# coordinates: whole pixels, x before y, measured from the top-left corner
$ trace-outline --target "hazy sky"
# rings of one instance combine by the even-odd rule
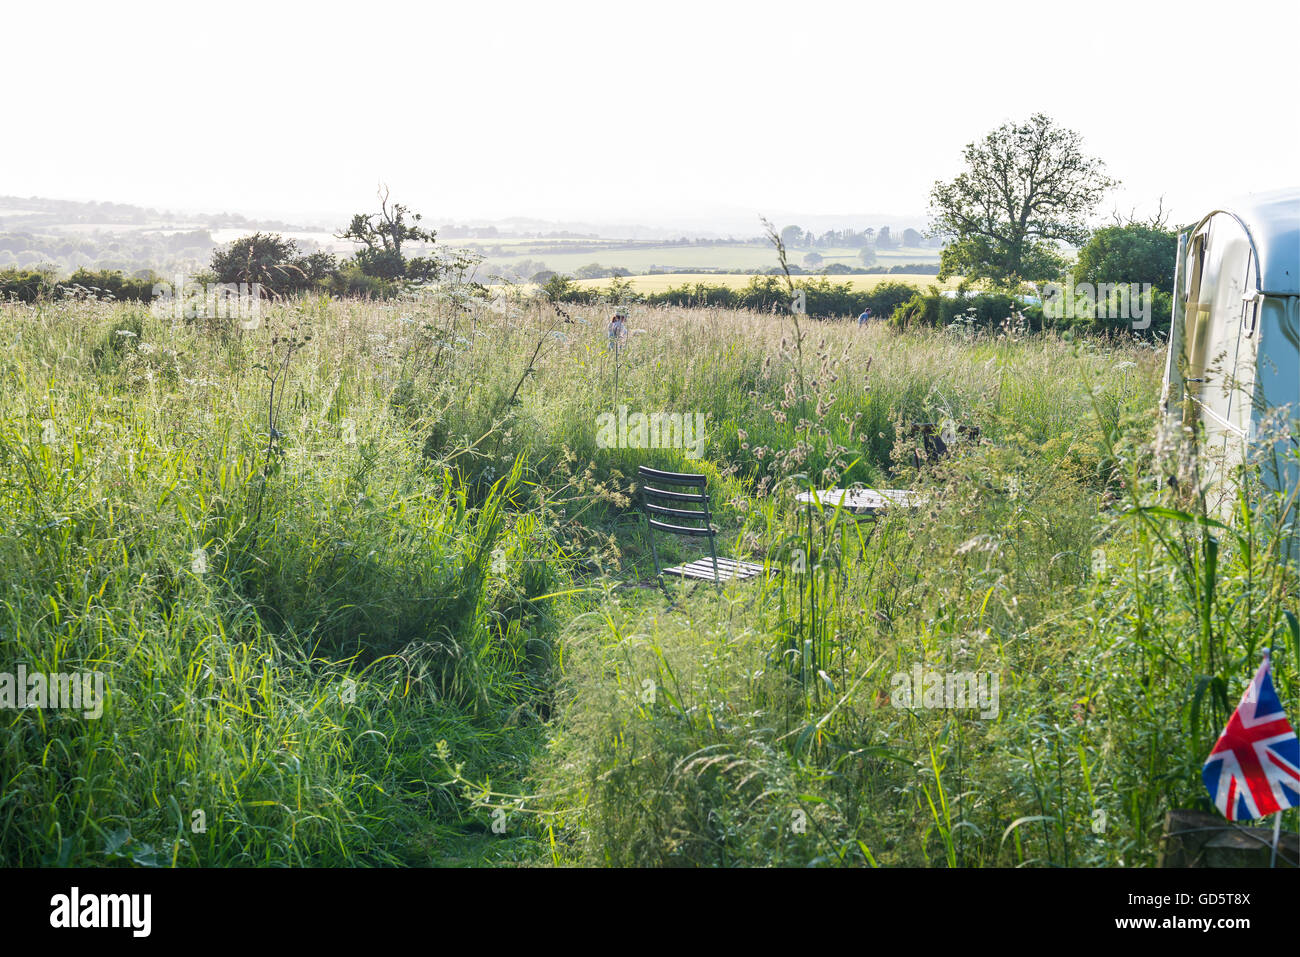
[[[684,223],[786,213],[923,213],[933,180],[956,173],[963,145],[999,124],[1041,110],[1078,131],[1124,185],[1107,205],[1148,211],[1162,193],[1179,219],[1192,219],[1228,195],[1300,182],[1297,61],[1300,4],[1243,2],[940,3],[603,2],[261,3],[8,3],[4,10],[0,73],[9,106],[0,139],[0,193],[117,201],[176,208],[308,214],[369,208],[379,180],[433,221],[514,216]]]

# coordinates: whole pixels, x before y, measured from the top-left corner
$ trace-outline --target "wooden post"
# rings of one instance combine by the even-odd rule
[[[1274,827],[1236,824],[1218,816],[1190,810],[1171,810],[1166,817],[1159,867],[1223,868],[1228,867],[1270,867],[1274,845]],[[1282,867],[1296,867],[1300,857],[1300,834],[1280,831],[1275,864]]]

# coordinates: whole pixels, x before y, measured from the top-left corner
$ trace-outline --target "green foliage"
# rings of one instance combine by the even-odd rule
[[[0,269],[0,300],[13,300],[30,303],[42,298],[69,297],[86,297],[119,301],[149,302],[153,296],[153,286],[160,280],[152,272],[146,272],[129,277],[116,270],[93,270],[83,268],[75,270],[67,279],[60,279],[50,270]]]
[[[124,276],[120,271],[110,270],[93,270],[82,268],[73,272],[69,278],[59,284],[65,287],[80,287],[93,295],[110,298],[119,301],[149,302],[153,297],[153,288],[160,278],[150,272],[129,277]]]
[[[140,865],[420,864],[444,857],[468,820],[428,763],[437,740],[450,740],[471,768],[508,773],[535,733],[551,664],[549,592],[563,590],[566,561],[521,501],[523,463],[483,489],[467,489],[443,465],[422,455],[422,425],[394,416],[376,377],[382,353],[348,347],[347,317],[326,311],[289,366],[269,469],[263,464],[268,428],[261,376],[249,374],[285,333],[288,315],[272,309],[263,328],[228,340],[101,302],[57,302],[5,315],[23,334],[0,357],[0,574],[6,597],[0,616],[0,658],[33,671],[100,672],[107,690],[102,718],[64,711],[10,711],[1,759],[0,848],[8,865],[100,865],[126,858]]]
[[[1151,283],[1154,289],[1167,295],[1172,295],[1177,247],[1177,233],[1157,226],[1134,224],[1106,226],[1094,231],[1079,251],[1073,271],[1073,278],[1076,283]]]
[[[304,287],[307,280],[305,272],[297,263],[297,246],[295,241],[276,234],[259,232],[238,239],[213,253],[211,267],[218,283],[259,284],[266,293],[283,295]]]
[[[400,281],[423,282],[437,278],[442,270],[440,262],[433,257],[407,257],[402,247],[417,244],[434,244],[437,232],[420,227],[422,216],[400,203],[390,204],[387,188],[380,191],[381,211],[372,214],[356,213],[346,229],[337,234],[337,238],[352,241],[362,245],[353,258],[364,275],[391,283]]]
[[[0,269],[0,299],[31,303],[44,296],[50,296],[54,294],[57,281],[53,273],[47,270],[23,269]]]
[[[791,303],[790,291],[783,278],[778,276],[753,276],[744,287],[714,285],[704,281],[648,294],[636,294],[627,286],[611,293],[612,286],[603,290],[579,287],[566,277],[552,276],[543,287],[546,295],[554,301],[588,304],[604,301],[625,301],[630,299],[658,306],[703,306],[771,313],[787,313]],[[794,283],[796,291],[802,291],[807,315],[820,318],[855,316],[868,306],[874,315],[888,316],[900,304],[917,292],[915,286],[900,282],[882,283],[870,289],[856,289],[848,283],[834,283],[825,277],[801,279]]]
[[[1044,114],[1035,114],[1022,124],[1006,123],[963,150],[965,168],[952,182],[936,182],[931,194],[933,231],[952,238],[942,251],[940,276],[963,275],[972,280],[986,280],[1001,288],[1014,289],[1023,281],[1051,280],[1060,275],[1065,263],[1055,245],[1062,241],[1078,246],[1087,238],[1086,219],[1114,183],[1105,173],[1103,161],[1084,155],[1078,133],[1059,127]]]
[[[891,325],[896,328],[919,327],[954,327],[968,331],[979,330],[990,331],[1015,329],[1018,333],[1041,330],[1043,326],[1043,311],[1040,305],[1025,303],[1012,295],[995,293],[983,293],[946,296],[933,289],[927,293],[916,293],[907,301],[898,305],[889,316]]]
[[[0,306],[12,335],[0,356],[0,654],[33,670],[101,670],[109,693],[99,720],[58,711],[13,711],[0,761],[0,853],[7,864],[357,865],[503,861],[689,865],[1153,865],[1163,812],[1204,801],[1198,771],[1208,743],[1270,641],[1277,649],[1278,691],[1293,714],[1298,695],[1295,578],[1276,545],[1289,504],[1248,482],[1231,528],[1220,524],[1180,436],[1152,435],[1163,354],[1149,342],[1069,338],[1001,321],[1008,297],[949,299],[901,289],[899,303],[936,312],[935,328],[810,322],[788,313],[788,285],[758,280],[754,296],[781,313],[632,303],[628,339],[615,355],[604,332],[609,304],[405,295],[399,302],[307,301],[271,306],[260,329],[219,337],[124,304],[56,299]],[[722,554],[763,562],[772,575],[744,585],[643,587],[652,563],[631,488],[638,463],[708,475]],[[704,414],[703,453],[598,445],[596,417],[619,407]],[[999,676],[998,713],[897,704],[896,678],[917,668]],[[855,483],[920,491],[925,504],[860,522],[832,510],[799,511],[795,490]],[[917,469],[910,423],[952,421],[981,432]],[[507,813],[507,835],[488,831],[490,809]],[[805,287],[812,309],[824,279]]]
[[[557,273],[551,273],[542,284],[542,293],[550,302],[570,302],[583,299],[583,294],[579,292],[570,277]],[[590,301],[589,297],[586,301]]]
[[[366,274],[355,260],[342,262],[329,278],[326,286],[331,295],[338,297],[369,299],[387,299],[399,296],[403,290],[401,284]]]
[[[1271,495],[1245,470],[1234,530],[1211,517],[1186,471],[1177,493],[1153,480],[1175,461],[1193,461],[1165,437],[1150,441],[1154,383],[1147,378],[1138,402],[1106,353],[1079,356],[1081,376],[1065,389],[1014,345],[996,361],[1017,363],[994,406],[975,414],[989,438],[932,467],[923,478],[929,506],[861,524],[827,511],[797,523],[782,500],[753,500],[743,535],[776,576],[717,594],[706,588],[682,594],[669,614],[637,595],[612,600],[570,643],[556,744],[537,770],[539,799],[563,860],[595,865],[1152,866],[1165,813],[1173,807],[1208,807],[1199,767],[1268,644],[1274,644],[1278,691],[1291,708],[1299,690],[1293,568],[1277,561],[1293,519],[1294,493]],[[899,705],[896,687],[917,668],[942,674],[982,672],[1000,676],[997,714]],[[971,361],[1000,355],[992,339],[976,337]],[[796,548],[808,556],[804,573],[793,560]],[[1137,364],[1155,371],[1155,354]]]

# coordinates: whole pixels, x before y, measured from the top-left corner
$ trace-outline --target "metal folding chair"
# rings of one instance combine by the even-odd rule
[[[913,442],[913,461],[918,470],[928,464],[936,462],[948,454],[952,450],[942,434],[941,426],[933,423],[912,423],[908,433]],[[975,443],[980,437],[980,429],[975,426],[956,426],[953,438],[966,443]]]
[[[763,565],[716,557],[715,531],[712,525],[706,475],[668,472],[641,466],[638,471],[642,486],[642,504],[657,577],[670,574],[685,578],[712,580],[720,587],[726,580],[747,580],[763,573]],[[661,569],[654,538],[654,530],[681,536],[707,538],[711,557],[680,565]]]

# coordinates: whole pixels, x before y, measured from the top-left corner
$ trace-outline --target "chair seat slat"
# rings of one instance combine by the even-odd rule
[[[716,578],[720,580],[743,580],[759,576],[763,573],[763,566],[755,563],[743,562],[720,558],[718,561]],[[664,574],[672,574],[680,577],[711,580],[715,579],[714,567],[707,558],[687,564],[664,569]]]

